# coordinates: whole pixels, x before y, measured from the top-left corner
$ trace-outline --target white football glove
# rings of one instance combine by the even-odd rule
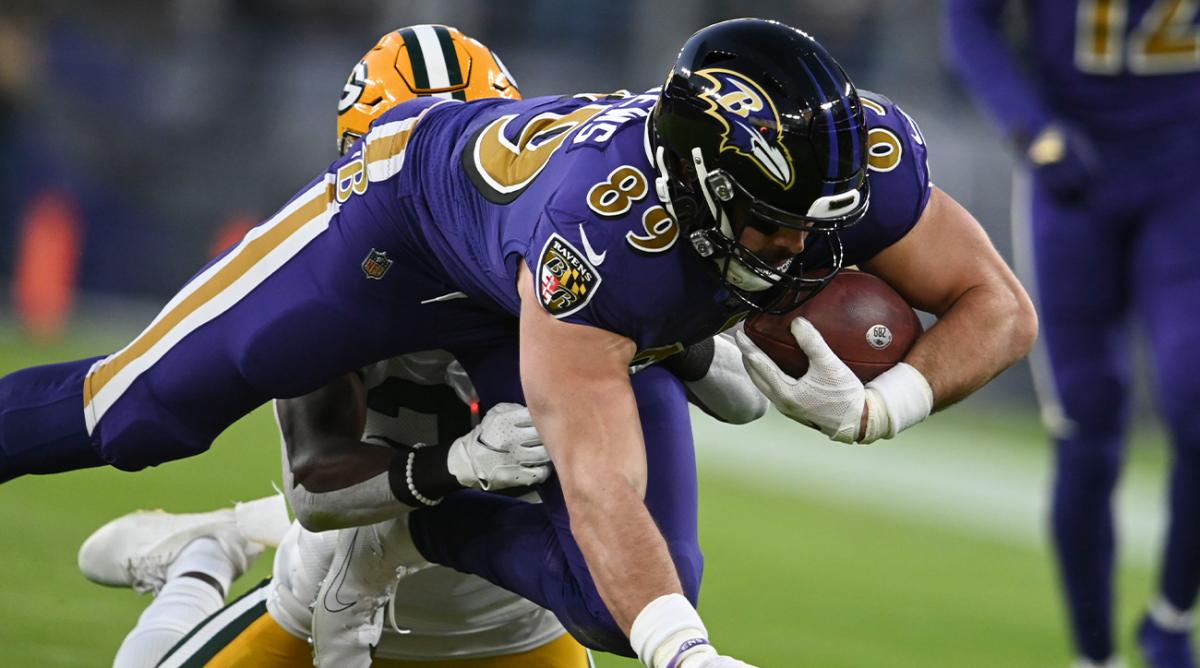
[[[743,354],[743,361],[752,381],[772,402],[780,412],[798,422],[816,428],[836,442],[869,444],[880,438],[890,438],[900,431],[921,421],[930,414],[933,402],[932,391],[924,376],[912,366],[904,363],[898,364],[864,386],[847,366],[833,352],[818,331],[806,318],[795,318],[789,328],[798,345],[809,359],[809,370],[797,380],[785,373],[743,333],[737,333],[737,342]],[[864,409],[867,413],[867,427],[861,428]]]
[[[450,447],[447,461],[449,471],[463,486],[488,490],[496,490],[538,484],[548,479],[552,469],[550,458],[534,426],[527,408],[519,404],[500,403],[487,412],[482,421],[469,433],[456,440]]]

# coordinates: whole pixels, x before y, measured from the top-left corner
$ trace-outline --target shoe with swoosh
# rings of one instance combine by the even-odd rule
[[[78,566],[86,578],[99,584],[116,587],[130,587],[141,593],[157,593],[165,583],[168,570],[185,546],[197,538],[210,537],[217,540],[237,575],[243,573],[266,546],[277,545],[288,524],[286,507],[282,496],[273,496],[210,512],[178,514],[157,510],[139,510],[110,521],[87,538],[78,552]]]
[[[394,592],[399,578],[407,573],[428,565],[419,555],[411,541],[405,517],[368,526],[340,530],[330,569],[317,595],[313,613],[313,652],[315,665],[342,668],[368,667],[382,632],[384,608]]]

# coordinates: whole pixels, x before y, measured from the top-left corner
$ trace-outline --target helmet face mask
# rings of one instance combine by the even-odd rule
[[[865,117],[855,89],[837,63],[810,36],[782,24],[752,18],[717,23],[696,33],[684,45],[652,113],[648,131],[659,176],[655,189],[701,256],[714,260],[720,275],[735,296],[757,310],[786,311],[813,295],[840,269],[842,256],[838,232],[860,220],[869,206]],[[825,237],[826,258],[805,257],[820,275],[806,269],[798,257],[770,258],[741,243],[748,227],[761,237],[801,231],[810,239]]]
[[[417,25],[389,32],[356,64],[347,80],[338,104],[338,123],[337,146],[340,154],[345,154],[355,142],[365,136],[376,119],[395,105],[420,97],[433,96],[464,101],[491,98],[521,99],[521,94],[511,75],[495,53],[483,44],[452,27],[441,25]]]

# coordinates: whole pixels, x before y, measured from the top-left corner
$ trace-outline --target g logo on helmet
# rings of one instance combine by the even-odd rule
[[[708,68],[694,72],[713,84],[701,93],[701,97],[709,106],[706,113],[719,121],[725,127],[719,150],[730,150],[752,159],[765,174],[786,189],[794,183],[794,176],[790,155],[781,142],[783,132],[779,114],[772,100],[757,83],[737,72],[721,68]]]

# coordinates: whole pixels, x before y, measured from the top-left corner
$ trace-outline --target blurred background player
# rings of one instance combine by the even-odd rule
[[[1014,190],[1014,215],[1032,229],[1024,251],[1039,304],[1045,338],[1038,385],[1045,421],[1058,447],[1052,506],[1052,530],[1076,649],[1082,666],[1118,666],[1112,631],[1114,539],[1112,504],[1130,412],[1132,317],[1143,321],[1152,353],[1156,395],[1174,446],[1169,526],[1161,562],[1160,589],[1139,626],[1137,638],[1147,662],[1155,668],[1195,666],[1189,638],[1200,579],[1200,367],[1200,352],[1193,337],[1200,323],[1192,304],[1200,290],[1200,191],[1195,180],[1200,170],[1200,33],[1196,2],[1173,0],[1032,0],[1021,3],[1027,24],[1029,67],[1020,67],[1018,50],[1006,41],[1004,0],[949,0],[945,28],[954,66],[1015,148],[1024,169]]]

